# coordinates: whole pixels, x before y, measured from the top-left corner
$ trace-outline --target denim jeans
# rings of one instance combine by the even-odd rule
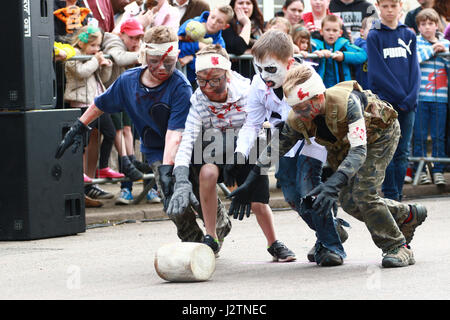
[[[400,110],[398,113],[398,120],[400,125],[401,135],[396,151],[390,163],[386,169],[386,173],[384,181],[382,185],[382,192],[384,193],[384,197],[392,200],[401,201],[404,181],[408,164],[408,159],[410,151],[410,144],[414,127],[415,111],[404,112]]]
[[[316,159],[297,154],[295,157],[291,158],[286,157],[282,157],[279,162],[279,167],[276,176],[280,183],[283,194],[285,199],[293,209],[297,211],[300,216],[312,230],[316,232],[317,241],[316,242],[316,248],[320,244],[344,258],[347,257],[336,229],[336,221],[331,213],[322,218],[317,214],[313,214],[310,209],[308,212],[302,212],[301,207],[302,199],[310,191],[321,182],[322,162]]]
[[[427,156],[427,141],[428,133],[430,133],[432,141],[432,157],[446,157],[445,148],[445,141],[447,113],[447,103],[439,103],[419,101],[414,125],[413,144],[413,155],[416,157]],[[442,173],[446,164],[437,162],[434,164],[433,173],[439,172]],[[417,170],[417,162],[414,169]]]

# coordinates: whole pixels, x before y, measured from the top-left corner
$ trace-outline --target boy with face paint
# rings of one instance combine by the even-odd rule
[[[196,66],[197,82],[199,86],[191,97],[192,106],[187,117],[186,126],[175,160],[174,173],[176,177],[174,192],[167,210],[168,216],[178,216],[185,213],[185,206],[189,203],[188,199],[199,198],[202,210],[206,233],[203,242],[212,248],[215,254],[219,252],[223,240],[218,235],[216,231],[218,206],[216,184],[228,178],[224,169],[229,164],[234,164],[236,159],[227,157],[227,152],[233,156],[235,136],[245,121],[247,115],[245,111],[250,81],[232,70],[227,51],[219,45],[210,45],[197,52]],[[251,207],[263,232],[266,237],[268,250],[276,261],[286,262],[295,260],[295,254],[276,238],[271,210],[268,204],[269,197],[267,176],[259,176],[258,185],[266,187],[252,197],[247,212],[235,211],[235,218],[241,213],[240,220],[245,213],[250,214]],[[199,194],[193,195],[193,189],[184,183],[178,183],[180,175],[182,182],[186,180],[186,174],[182,178],[182,172],[188,173],[191,165],[198,174],[199,184]],[[242,183],[253,166],[248,164],[236,165],[235,175],[238,184]],[[222,140],[215,148],[213,157],[208,151],[215,140]],[[200,141],[201,147],[197,149],[195,143]],[[214,140],[210,142],[209,136],[214,136]],[[201,151],[201,158],[196,153]]]
[[[286,153],[298,139],[309,139],[314,136],[316,142],[326,147],[328,151],[328,162],[336,172],[326,182],[319,185],[308,193],[307,197],[314,197],[312,207],[316,215],[322,215],[325,220],[329,219],[329,209],[335,205],[338,199],[344,211],[365,223],[376,245],[383,250],[382,267],[404,267],[415,263],[412,251],[409,246],[416,228],[424,221],[427,215],[427,209],[419,204],[408,205],[380,197],[377,192],[383,181],[385,170],[395,151],[400,135],[400,128],[397,118],[397,113],[390,104],[381,100],[369,91],[363,91],[356,81],[346,81],[326,90],[321,78],[313,69],[300,64],[288,72],[283,87],[287,102],[292,108],[279,139],[272,139],[271,143],[261,155],[255,168],[261,167],[267,157],[268,147],[279,148],[280,155]],[[252,184],[253,175],[249,175],[243,186]],[[236,194],[242,192],[237,188]]]
[[[289,36],[278,30],[269,30],[256,41],[252,49],[256,69],[258,73],[253,77],[247,104],[247,118],[239,134],[235,151],[238,158],[247,158],[254,143],[258,133],[266,119],[270,122],[272,130],[282,127],[288,116],[290,108],[283,96],[282,85],[289,69],[296,64],[292,56],[293,52],[292,41]],[[308,254],[308,260],[323,266],[342,265],[345,254],[341,241],[346,239],[347,235],[341,224],[342,220],[330,220],[330,225],[325,225],[319,220],[314,220],[302,211],[302,198],[314,187],[320,183],[321,177],[322,164],[326,158],[326,152],[325,148],[314,143],[310,145],[306,144],[300,149],[304,141],[298,141],[289,153],[279,159],[279,168],[276,176],[281,185],[285,199],[290,205],[305,221],[311,229],[315,230],[318,238],[314,246]],[[237,200],[246,202],[244,199]],[[339,236],[336,229],[340,232]]]
[[[172,28],[165,26],[158,26],[148,30],[144,35],[141,51],[142,67],[129,69],[120,75],[116,81],[101,95],[95,98],[94,102],[82,116],[75,123],[65,136],[56,153],[56,158],[60,158],[73,143],[75,151],[83,141],[83,136],[91,129],[87,126],[104,112],[112,113],[126,111],[129,115],[140,136],[141,142],[141,152],[145,154],[146,159],[154,174],[158,189],[162,191],[166,208],[171,191],[172,185],[171,176],[175,157],[190,107],[191,87],[183,73],[175,69],[178,53],[178,38],[176,33]],[[202,241],[202,234],[200,229],[196,230],[186,221],[174,220],[181,240],[186,241]],[[224,223],[222,233],[228,233],[230,228],[228,223]]]

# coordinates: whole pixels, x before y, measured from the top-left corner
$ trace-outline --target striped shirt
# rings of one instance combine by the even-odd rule
[[[422,37],[422,35],[417,35],[417,42],[418,60],[420,64],[421,74],[421,82],[418,101],[448,103],[448,78],[447,71],[450,65],[450,59],[436,56],[432,47],[433,43],[430,42]],[[450,42],[442,37],[441,33],[437,33],[438,41],[444,44],[448,52],[449,48]]]
[[[211,102],[198,87],[191,97],[191,107],[188,115],[180,144],[175,159],[175,167],[180,166],[189,166],[194,148],[194,144],[196,143],[198,138],[206,139],[212,135],[218,134],[222,135],[225,131],[229,132],[229,129],[234,129],[234,134],[237,135],[237,133],[244,123],[246,118],[246,109],[247,97],[250,87],[250,80],[233,71],[230,83],[228,83],[228,96],[226,102]],[[199,137],[201,132],[203,136]]]

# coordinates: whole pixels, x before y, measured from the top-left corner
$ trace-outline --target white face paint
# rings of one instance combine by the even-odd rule
[[[256,67],[256,71],[261,75],[261,77],[268,87],[276,89],[282,86],[283,82],[284,82],[287,71],[287,65],[282,64],[281,62],[275,59],[269,57],[263,61],[253,60]]]

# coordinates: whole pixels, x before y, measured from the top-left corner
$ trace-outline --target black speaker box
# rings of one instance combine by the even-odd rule
[[[2,150],[0,158],[0,176],[2,180],[0,184],[0,240],[29,240],[77,234],[86,231],[85,212],[82,149],[73,154],[71,147],[60,159],[53,158],[63,136],[81,113],[79,109],[71,110],[42,110],[18,112],[0,112],[0,150]]]
[[[0,36],[2,47],[0,58],[0,69],[2,73],[0,80],[0,109],[15,110],[26,110],[55,108],[56,100],[56,83],[52,57],[54,38],[53,0],[8,0],[1,2],[2,6],[0,13]]]

